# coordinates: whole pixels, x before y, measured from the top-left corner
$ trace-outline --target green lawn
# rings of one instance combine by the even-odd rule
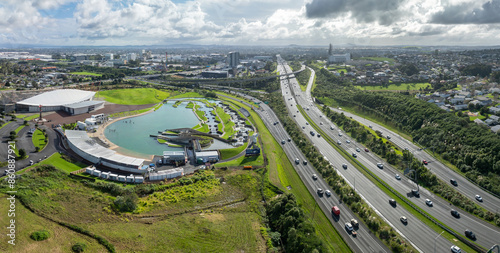
[[[34,119],[40,116],[37,114],[30,116],[23,119],[29,121]]]
[[[131,105],[154,104],[161,102],[169,96],[169,93],[164,91],[151,88],[137,88],[133,89],[123,89],[100,91],[95,97],[103,97],[106,101],[117,104]]]
[[[76,162],[78,163],[72,163],[67,161],[63,159],[59,153],[54,153],[53,155],[37,164],[38,165],[46,164],[51,165],[52,165],[60,170],[61,170],[68,173],[79,170],[88,166],[82,163]]]
[[[192,128],[195,130],[202,132],[207,133],[209,132],[209,128],[207,124],[203,123],[202,125],[201,123]]]
[[[94,76],[101,77],[102,75],[103,74],[99,74],[90,72],[73,72],[69,74],[76,75],[81,75]]]
[[[9,121],[0,126],[0,129],[11,123],[11,121]]]
[[[187,93],[183,93],[179,94],[169,97],[169,99],[173,99],[186,98],[203,98],[204,96],[196,92],[185,92]]]
[[[33,133],[32,137],[32,141],[35,147],[39,147],[41,151],[46,145],[48,143],[45,141],[45,137],[42,131],[38,129]]]
[[[22,125],[17,128],[15,130],[16,136],[18,134],[20,130],[22,130],[25,126],[26,125]]]
[[[399,84],[390,84],[390,85],[386,87],[382,86],[354,86],[357,88],[363,90],[398,90],[402,91],[409,90],[418,90],[421,88],[423,89],[427,87],[427,86],[431,86],[430,83],[403,83]]]
[[[376,61],[382,62],[384,61],[388,61],[388,62],[393,64],[395,61],[394,59],[385,57],[362,57],[360,58],[359,59],[359,60],[363,60]]]
[[[16,114],[16,117],[22,119],[20,118],[24,118],[28,115],[20,114]]]
[[[194,103],[193,102],[189,102],[186,107],[187,109],[191,109],[194,108]]]
[[[223,149],[219,150],[221,155],[221,160],[224,160],[235,156],[242,152],[246,148],[246,144],[243,145],[239,147],[228,149]]]

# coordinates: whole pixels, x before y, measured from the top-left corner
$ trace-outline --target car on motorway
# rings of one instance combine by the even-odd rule
[[[473,240],[476,240],[476,236],[475,235],[471,230],[467,229],[465,231],[465,235],[469,238]]]
[[[283,139],[281,143],[284,144],[287,142],[284,140]]]
[[[457,211],[453,209],[451,211],[451,215],[457,218],[461,217],[460,216],[460,213]]]
[[[399,174],[396,174],[395,177],[397,180],[401,180],[401,178]]]
[[[352,156],[355,158],[357,158],[357,154],[356,153],[352,153]]]
[[[294,114],[294,117],[296,117],[296,114]]]
[[[389,201],[390,205],[395,206],[396,206],[397,203],[396,202],[394,199],[390,199]]]
[[[366,151],[364,152],[369,152],[369,149],[367,148],[363,149]]]
[[[479,195],[475,195],[475,199],[480,202],[484,201],[483,200],[481,196]]]
[[[339,139],[337,142],[338,145],[341,145],[341,141]]]
[[[417,197],[421,196],[420,195],[418,190],[416,189],[412,189],[412,194]]]
[[[297,157],[295,160],[296,165],[297,164],[301,163],[300,162],[300,161]]]
[[[291,138],[288,138],[288,142],[291,142]]]
[[[313,136],[315,136],[315,132],[314,131],[310,131],[310,134]]]
[[[456,245],[452,245],[451,248],[451,252],[456,253],[461,253],[461,249],[457,246]]]
[[[312,174],[312,176],[313,180],[317,180],[318,178],[316,174]]]
[[[324,192],[323,189],[319,188],[318,187],[317,192],[320,196],[323,195]]]
[[[338,216],[339,214],[340,216],[340,210],[337,206],[333,206],[332,208],[332,212],[333,214]]]
[[[302,126],[302,129],[305,129],[305,126]]]
[[[322,136],[319,134],[317,134],[317,137],[320,138]]]
[[[360,152],[360,149],[358,148],[355,149],[357,150],[355,151]]]
[[[346,140],[346,143],[350,143],[350,140]]]
[[[425,202],[428,206],[433,206],[433,202],[429,199],[426,199]]]
[[[299,113],[299,110],[297,110],[297,113]]]
[[[454,179],[450,179],[450,183],[455,186],[457,186],[457,181]]]
[[[381,169],[383,169],[383,164],[381,163],[377,163],[377,167]]]
[[[329,129],[334,130],[335,129],[333,125],[329,127],[331,128]]]
[[[342,133],[340,131],[338,135],[341,137],[342,135]]]
[[[306,121],[306,125],[309,125],[308,121],[307,123]]]
[[[353,228],[351,224],[349,223],[345,223],[345,227],[348,232],[352,232],[353,230]]]
[[[28,161],[30,162],[30,166],[34,164],[33,160]]]
[[[401,215],[400,220],[403,224],[407,224],[408,221],[406,217],[404,216],[402,216]]]
[[[423,160],[423,164],[426,165],[428,165],[428,162],[425,160]]]
[[[320,115],[320,118],[322,118],[322,115]]]
[[[331,191],[330,190],[326,190],[325,193],[326,196],[329,197],[331,196]]]
[[[321,123],[320,121],[320,125],[323,125],[322,121]]]
[[[347,164],[343,163],[345,164],[342,164],[342,167],[345,169],[347,169]]]
[[[358,227],[359,225],[358,221],[357,220],[353,218],[352,220],[351,218],[351,225],[354,227]]]
[[[305,159],[303,162],[303,165],[307,165],[307,161]]]
[[[369,128],[373,128],[372,125],[369,125]]]
[[[391,139],[391,138],[388,134],[386,137],[387,139]]]

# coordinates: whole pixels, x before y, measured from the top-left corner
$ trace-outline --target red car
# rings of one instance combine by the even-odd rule
[[[365,152],[369,152],[368,148],[365,148]]]
[[[423,164],[426,165],[429,163],[425,160],[423,160]]]

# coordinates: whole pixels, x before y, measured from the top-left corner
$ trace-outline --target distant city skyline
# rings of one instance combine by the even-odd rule
[[[304,1],[282,0],[200,0],[194,1],[168,0],[5,0],[0,3],[0,44],[13,46],[32,45],[75,46],[108,46],[190,44],[249,45],[327,45],[331,43],[335,45],[351,44],[366,46],[405,45],[491,46],[500,45],[500,0],[479,1],[463,0],[356,0],[308,0]]]

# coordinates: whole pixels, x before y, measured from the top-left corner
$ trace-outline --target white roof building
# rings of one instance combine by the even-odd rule
[[[80,102],[91,100],[94,96],[96,92],[87,91],[72,89],[64,89],[60,90],[57,90],[46,92],[30,98],[21,101],[16,104],[36,106],[42,105],[43,106],[57,106],[68,105]]]

